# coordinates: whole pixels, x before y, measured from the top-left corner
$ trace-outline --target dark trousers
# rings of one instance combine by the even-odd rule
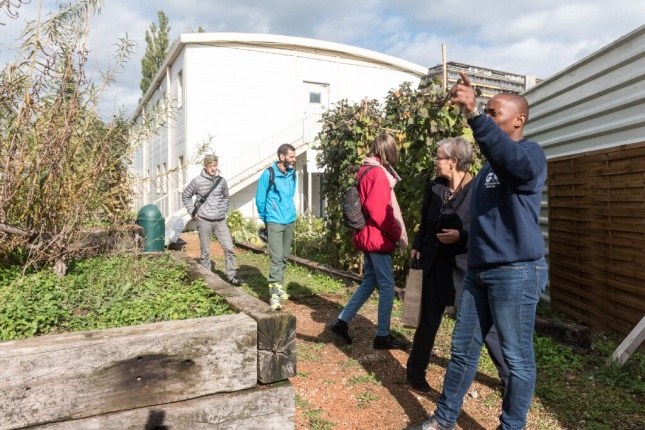
[[[429,282],[437,282],[433,269],[428,275],[430,279],[424,281],[422,297],[422,306],[420,322],[415,333],[411,351],[407,363],[407,375],[411,378],[424,378],[429,363],[435,340],[444,313],[447,305],[439,303],[436,295],[430,294]],[[510,372],[504,361],[496,328],[494,324],[486,335],[484,342],[491,358],[497,369],[504,388],[507,387]]]

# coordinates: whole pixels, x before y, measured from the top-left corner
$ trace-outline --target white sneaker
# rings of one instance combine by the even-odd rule
[[[280,296],[276,294],[272,294],[270,299],[270,303],[271,309],[275,311],[283,309],[282,308],[282,306]]]

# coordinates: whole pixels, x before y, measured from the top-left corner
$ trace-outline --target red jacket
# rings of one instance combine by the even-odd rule
[[[366,217],[366,225],[363,229],[354,231],[353,238],[353,246],[358,250],[370,253],[392,253],[401,235],[401,230],[397,223],[393,213],[393,209],[390,204],[391,196],[391,191],[389,179],[382,168],[378,167],[370,170],[361,180],[359,184],[359,193],[364,213]],[[359,169],[358,176],[370,165],[364,165]]]

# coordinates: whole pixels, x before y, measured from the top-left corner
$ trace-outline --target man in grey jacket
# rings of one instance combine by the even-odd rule
[[[210,250],[211,236],[215,234],[225,253],[226,269],[226,274],[230,283],[235,286],[240,286],[243,282],[237,275],[235,264],[235,257],[232,238],[226,220],[229,204],[229,192],[226,180],[218,174],[218,157],[214,155],[207,155],[204,159],[204,168],[200,175],[193,179],[184,190],[182,196],[182,202],[190,215],[198,207],[193,219],[197,222],[197,229],[199,234],[201,254],[199,262],[204,268],[211,270]],[[194,203],[192,196],[197,196]]]

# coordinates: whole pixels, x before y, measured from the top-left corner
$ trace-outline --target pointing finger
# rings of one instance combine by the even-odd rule
[[[460,75],[464,85],[468,87],[471,87],[471,83],[468,77],[464,71],[460,71]]]

